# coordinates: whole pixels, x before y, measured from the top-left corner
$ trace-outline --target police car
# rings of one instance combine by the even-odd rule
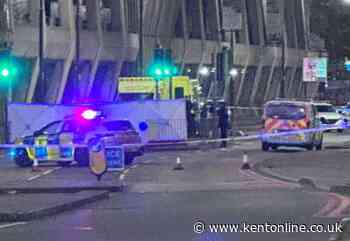
[[[31,135],[20,138],[16,140],[16,144],[30,145],[29,147],[17,148],[13,150],[13,158],[16,164],[21,167],[28,167],[33,165],[33,160],[36,159],[40,162],[56,161],[60,166],[67,166],[75,160],[80,167],[89,166],[89,144],[97,142],[102,139],[111,146],[123,145],[125,152],[125,164],[131,164],[135,157],[143,154],[144,148],[140,136],[129,120],[105,120],[102,115],[98,116],[98,111],[88,109],[83,111],[78,119],[75,115],[61,120],[55,121],[48,124]]]

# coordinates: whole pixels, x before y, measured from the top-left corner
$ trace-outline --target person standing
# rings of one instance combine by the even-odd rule
[[[218,127],[220,130],[220,137],[221,139],[225,139],[229,136],[228,135],[229,117],[227,109],[226,104],[223,100],[222,102],[219,102],[219,107],[217,112],[218,116]],[[221,147],[223,148],[227,146],[227,141],[225,140],[221,142]]]

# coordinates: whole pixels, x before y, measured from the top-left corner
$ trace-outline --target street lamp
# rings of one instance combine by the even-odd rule
[[[208,67],[204,66],[205,67],[201,67],[199,70],[199,74],[202,76],[208,76],[209,75],[209,71]]]
[[[238,70],[236,68],[232,68],[234,69],[231,69],[229,73],[231,77],[236,77],[238,74]]]

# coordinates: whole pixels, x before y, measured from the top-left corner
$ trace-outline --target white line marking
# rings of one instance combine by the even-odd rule
[[[41,177],[46,176],[54,172],[55,171],[62,169],[62,167],[55,167],[57,168],[50,169],[46,171],[41,174],[36,175],[31,177],[26,180],[28,181],[32,181]]]
[[[3,224],[5,225],[0,225],[0,229],[8,228],[20,225],[24,225],[28,223],[26,222],[14,222],[16,223]]]
[[[46,170],[48,171],[43,172],[42,176],[48,175],[49,174],[53,172],[55,170],[52,169],[50,170]]]
[[[31,181],[37,179],[41,177],[41,175],[37,175],[33,176],[27,179],[27,181]]]

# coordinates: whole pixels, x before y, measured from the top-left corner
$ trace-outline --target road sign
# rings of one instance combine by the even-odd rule
[[[105,150],[105,156],[107,164],[107,167],[108,171],[120,171],[124,170],[125,166],[125,161],[124,148],[121,146],[115,146],[113,147],[106,147]]]
[[[89,158],[90,159],[89,163],[91,172],[97,177],[98,181],[100,181],[102,177],[107,171],[107,164],[105,156],[104,149],[102,148],[98,148],[94,147],[93,149],[90,149],[90,153]],[[101,144],[96,144],[99,145]]]

